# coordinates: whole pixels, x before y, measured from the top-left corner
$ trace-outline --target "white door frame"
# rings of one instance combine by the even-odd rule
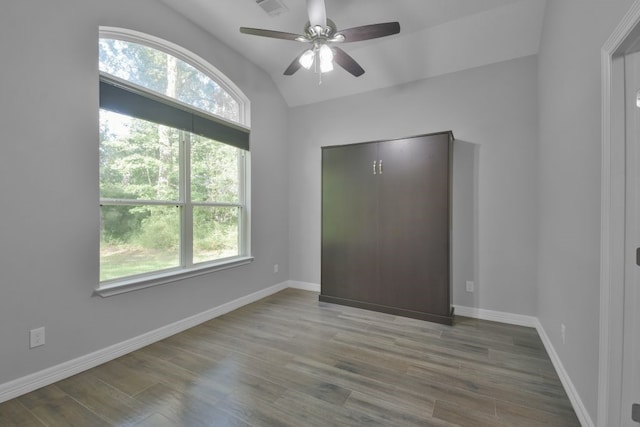
[[[640,52],[635,44],[633,50],[625,55],[625,62],[626,154],[626,204],[625,227],[625,271],[623,353],[622,375],[623,379],[621,404],[623,425],[640,427],[637,423],[631,420],[632,405],[640,402],[640,338],[638,334],[640,325],[640,313],[636,307],[640,307],[640,289],[638,285],[640,278],[638,267],[636,263],[636,250],[639,241],[638,220],[640,212],[638,208],[639,194],[639,176],[638,172],[639,158],[638,141],[640,137],[640,113],[638,97],[640,86]]]
[[[630,408],[621,408],[623,336],[623,318],[625,275],[625,153],[625,93],[624,62],[623,55],[631,49],[637,49],[640,38],[640,0],[636,0],[603,47],[601,53],[602,75],[602,149],[601,182],[601,241],[599,365],[598,408],[597,425],[601,427],[621,426],[622,417],[630,416]]]

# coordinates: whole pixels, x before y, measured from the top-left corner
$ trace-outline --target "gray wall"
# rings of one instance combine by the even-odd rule
[[[0,18],[0,51],[3,63],[0,79],[0,195],[3,199],[0,218],[0,384],[114,344],[287,279],[316,283],[320,282],[320,147],[452,129],[457,137],[454,156],[454,304],[538,316],[593,419],[597,404],[600,190],[600,48],[633,0],[554,0],[547,3],[540,54],[374,92],[288,110],[270,79],[245,59],[153,0],[62,0],[52,1],[3,2]],[[236,83],[252,100],[253,252],[257,259],[251,265],[106,299],[91,296],[98,279],[97,26],[123,26],[174,41],[210,61]],[[27,330],[40,326],[47,327],[47,345],[29,351]],[[464,292],[465,280],[476,280],[475,294]],[[560,323],[567,325],[567,344],[560,341]],[[280,264],[280,274],[273,275],[272,264]]]
[[[457,140],[454,152],[454,171],[453,302],[459,305],[529,315],[536,315],[537,257],[537,181],[537,57],[526,57],[395,87],[291,109],[289,121],[290,160],[290,279],[320,284],[320,147],[325,146],[394,138],[452,129]],[[476,293],[470,294],[465,292],[465,280],[476,280]]]
[[[540,198],[538,218],[539,226],[539,279],[538,316],[591,417],[595,421],[597,414],[600,234],[601,109],[601,92],[600,49],[633,2],[629,0],[552,0],[547,3],[539,60],[540,116],[539,167],[538,171]],[[561,344],[560,329],[563,322],[566,326],[566,344]]]
[[[271,80],[248,61],[157,2],[149,0],[78,0],[36,1],[3,1],[0,14],[0,54],[3,60],[0,75],[0,195],[3,200],[0,210],[0,384],[125,340],[288,279],[288,215],[287,108]],[[99,25],[119,26],[149,33],[185,47],[203,57],[232,79],[252,101],[253,253],[256,258],[252,264],[183,281],[103,299],[91,295],[99,280],[98,139],[98,92],[97,41]],[[46,346],[28,350],[28,329],[46,326]],[[273,263],[280,264],[279,274],[273,274]]]

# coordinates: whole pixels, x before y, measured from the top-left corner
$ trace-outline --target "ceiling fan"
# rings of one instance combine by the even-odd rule
[[[338,31],[334,22],[326,17],[325,0],[307,0],[307,7],[309,20],[304,29],[304,35],[255,28],[241,27],[240,32],[246,34],[272,38],[288,40],[311,44],[312,46],[298,55],[285,71],[284,75],[292,75],[302,67],[308,69],[315,65],[315,71],[321,74],[332,70],[334,61],[355,77],[361,76],[365,71],[353,58],[335,44],[362,41],[383,37],[400,33],[400,26],[398,22],[379,23],[356,27]]]

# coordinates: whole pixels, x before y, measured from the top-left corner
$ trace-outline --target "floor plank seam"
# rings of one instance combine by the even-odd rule
[[[25,413],[42,425],[57,417],[46,404],[33,400],[62,396],[77,405],[75,416],[102,420],[109,425],[164,423],[190,425],[213,417],[222,424],[249,426],[276,425],[319,427],[334,425],[445,425],[449,423],[478,426],[579,426],[578,421],[536,329],[460,317],[452,327],[316,301],[318,293],[288,289],[94,368],[94,373],[59,386],[61,394],[34,394],[26,402],[46,417],[40,417],[20,400],[11,410]],[[4,408],[0,403],[0,424]]]

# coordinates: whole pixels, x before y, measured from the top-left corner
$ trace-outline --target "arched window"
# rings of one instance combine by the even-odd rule
[[[182,48],[154,37],[127,30],[105,28],[100,30],[99,49],[100,93],[100,199],[101,213],[100,284],[97,292],[105,296],[250,262],[249,243],[248,182],[247,175],[249,156],[248,101],[232,82],[205,61]]]

